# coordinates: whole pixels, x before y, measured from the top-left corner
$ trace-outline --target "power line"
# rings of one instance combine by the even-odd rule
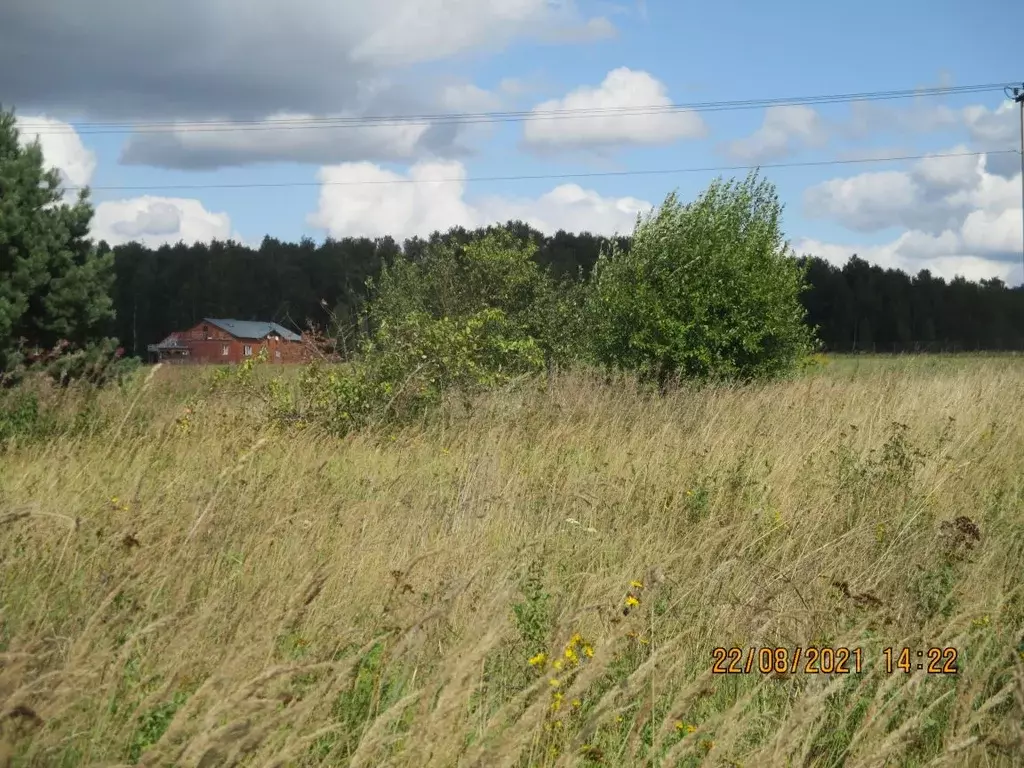
[[[978,157],[984,155],[1019,154],[1017,149],[1006,149],[976,152],[944,153],[882,157],[842,159],[780,163],[756,165],[714,166],[667,169],[646,169],[626,171],[613,171],[459,178],[455,177],[434,179],[406,178],[350,181],[311,181],[248,183],[146,185],[138,186],[90,186],[91,191],[136,191],[270,188],[385,185],[390,184],[427,184],[538,180],[680,174],[710,172],[746,171],[887,162],[968,157]],[[65,190],[73,191],[85,188],[78,186],[66,186]]]
[[[258,120],[243,120],[116,122],[73,122],[67,127],[36,123],[26,123],[20,126],[21,131],[45,135],[75,132],[81,135],[97,134],[297,130],[385,127],[413,124],[471,124],[607,117],[645,116],[686,112],[713,112],[757,109],[775,106],[797,106],[958,95],[1005,91],[1006,83],[991,83],[970,85],[777,98],[596,108],[377,116],[287,117]]]

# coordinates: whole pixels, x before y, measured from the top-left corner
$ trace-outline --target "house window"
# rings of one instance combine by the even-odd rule
[[[222,356],[228,356],[230,351],[230,347],[228,344],[224,344],[223,346],[222,344]]]
[[[244,345],[243,352],[245,356],[251,356],[252,354],[252,346],[250,345]]]
[[[278,348],[278,350],[275,350],[275,358],[279,360],[281,359],[281,352]]]

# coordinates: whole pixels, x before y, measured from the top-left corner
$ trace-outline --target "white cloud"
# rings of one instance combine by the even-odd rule
[[[870,232],[901,224],[901,214],[913,213],[918,199],[918,189],[907,173],[896,171],[883,171],[862,174],[853,177],[833,179],[813,186],[804,192],[804,214],[813,218],[830,218],[838,220],[847,228],[863,232]]]
[[[978,105],[957,108],[939,102],[933,97],[921,97],[902,102],[852,101],[845,117],[823,117],[815,108],[804,105],[770,107],[766,109],[762,126],[750,136],[724,145],[725,151],[734,158],[755,162],[776,160],[805,148],[821,148],[834,138],[854,142],[882,135],[914,137],[930,133],[961,133],[972,150],[989,152],[1014,150],[1018,138],[1017,109],[1011,102],[1004,101],[994,108]],[[1011,154],[989,156],[988,173],[1006,177],[1017,175],[1020,157]],[[885,150],[873,148],[845,149],[839,152],[840,157],[876,157],[882,155],[917,154],[914,150]]]
[[[603,16],[593,17],[582,23],[578,23],[556,27],[545,33],[543,37],[549,42],[570,43],[588,42],[614,38],[619,33],[613,23],[607,18]]]
[[[491,50],[502,47],[517,36],[545,35],[545,30],[562,29],[571,34],[568,39],[593,40],[595,32],[607,34],[607,19],[592,19],[581,23],[571,3],[542,0],[378,0],[369,5],[355,4],[351,5],[350,20],[369,32],[354,48],[351,55],[355,61],[369,60],[389,65],[414,63],[445,58],[486,44]]]
[[[16,125],[19,131],[19,140],[22,145],[27,145],[38,139],[47,165],[58,169],[64,184],[68,186],[84,186],[89,184],[96,167],[95,153],[85,147],[75,129],[68,123],[42,116],[32,116],[17,114]],[[72,196],[78,196],[75,191]]]
[[[103,202],[97,205],[90,235],[96,240],[106,240],[111,246],[136,240],[149,247],[157,247],[164,244],[207,242],[212,240],[241,239],[237,234],[232,233],[230,218],[226,213],[214,213],[207,211],[199,200],[192,199],[145,196],[129,199]]]
[[[426,162],[413,165],[406,177],[369,163],[352,163],[322,168],[320,172],[321,188],[318,209],[308,217],[307,222],[335,237],[354,236],[377,237],[387,235],[402,238],[446,230],[453,226],[472,228],[519,218],[542,231],[552,232],[561,229],[609,234],[632,231],[637,213],[650,210],[651,204],[634,198],[608,198],[574,184],[562,185],[537,198],[485,197],[473,203],[464,199],[466,174],[464,166],[457,162]],[[442,182],[428,183],[427,179],[446,179]]]
[[[506,77],[501,80],[498,87],[501,92],[509,96],[517,96],[528,91],[531,86],[521,78],[513,77]]]
[[[297,162],[321,165],[362,160],[379,161],[411,161],[422,157],[459,155],[468,152],[467,141],[483,139],[494,127],[485,123],[459,123],[449,120],[430,120],[430,114],[477,113],[500,109],[503,101],[498,94],[465,82],[444,84],[429,95],[430,107],[408,111],[396,106],[394,84],[382,77],[359,84],[360,110],[327,114],[276,112],[261,120],[238,122],[224,117],[200,121],[175,121],[157,131],[141,131],[131,136],[122,149],[120,160],[124,164],[204,170],[264,162]],[[387,119],[387,115],[413,115],[415,119]]]
[[[584,30],[583,40],[607,34],[611,27],[605,18],[588,19],[573,0],[377,0],[370,2],[311,0],[251,0],[183,0],[142,3],[129,15],[118,0],[97,0],[87,6],[76,0],[0,4],[0,91],[12,103],[74,109],[95,119],[173,117],[208,118],[220,115],[251,120],[281,110],[324,115],[348,110],[361,83],[404,66],[442,60],[471,51],[494,52],[518,39],[544,39],[553,30]]]
[[[1020,171],[1020,156],[1015,152],[1006,152],[1006,150],[1016,150],[1019,142],[1019,113],[1015,104],[1007,101],[992,110],[982,106],[971,106],[964,109],[962,115],[972,142],[976,149],[991,152],[987,168],[990,173],[1007,179],[1017,175]]]
[[[632,197],[604,197],[595,191],[585,189],[576,184],[562,184],[537,198],[490,197],[482,199],[476,206],[481,224],[520,220],[524,221],[542,232],[553,233],[561,229],[571,232],[589,232],[602,235],[631,234],[638,215],[650,211],[652,206],[649,202]]]
[[[915,162],[908,171],[887,171],[863,173],[852,177],[832,179],[810,187],[804,194],[804,213],[813,218],[830,218],[855,231],[871,232],[893,227],[900,227],[936,233],[958,226],[972,210],[981,208],[997,213],[1020,204],[1019,197],[1013,194],[1013,182],[987,172],[987,156],[966,156],[969,148],[962,145]]]
[[[564,98],[550,100],[537,105],[532,112],[536,115],[527,120],[524,127],[524,138],[526,145],[535,148],[554,148],[569,149],[631,144],[646,145],[666,144],[679,139],[700,138],[706,135],[706,126],[699,113],[666,111],[637,114],[600,114],[564,119],[545,118],[541,113],[563,110],[618,110],[651,106],[666,107],[672,104],[664,85],[646,72],[622,67],[608,73],[599,87],[583,86],[569,93]]]
[[[1020,208],[999,211],[987,210],[979,210],[971,212],[964,221],[960,231],[961,241],[966,249],[976,253],[1011,254],[1015,257],[1021,253],[1024,230]]]
[[[377,0],[370,2],[311,0],[251,0],[181,0],[143,3],[127,15],[117,0],[97,0],[86,7],[76,0],[49,0],[45,3],[0,3],[0,93],[27,111],[76,116],[95,121],[225,121],[264,122],[279,116],[352,117],[411,115],[490,108],[496,102],[480,89],[445,84],[452,67],[440,71],[417,66],[466,54],[492,55],[510,44],[524,40],[556,42],[595,40],[615,31],[606,17],[583,15],[576,0]],[[389,161],[465,155],[465,129],[452,123],[426,121],[428,125],[375,126],[371,129],[265,130],[266,124],[219,131],[140,131],[130,138],[121,162],[181,169],[212,168],[256,162],[293,161],[327,164],[356,160]],[[487,132],[471,126],[468,132],[476,137]]]
[[[454,162],[425,162],[414,165],[406,178],[369,162],[341,164],[322,168],[318,175],[321,186],[318,210],[306,219],[310,225],[327,231],[331,236],[359,236],[376,237],[388,235],[400,238],[455,226],[473,226],[473,213],[463,200],[465,170],[461,163]],[[422,183],[423,179],[454,179],[436,183]],[[417,183],[406,183],[407,177]]]
[[[500,110],[509,94],[503,82],[496,91],[490,91],[470,83],[456,84],[449,84],[442,89],[439,101],[444,111],[465,114],[476,114]],[[470,146],[481,144],[494,134],[497,127],[496,123],[484,121],[455,124],[436,124],[432,130],[449,142],[430,154],[436,157],[468,153]],[[429,142],[421,140],[419,147],[420,155],[428,154]],[[441,131],[447,131],[447,136],[442,135]]]
[[[963,119],[973,140],[984,145],[986,149],[1000,149],[1013,148],[1018,138],[1018,109],[1013,102],[1005,101],[993,110],[977,105],[967,107],[962,112]]]
[[[932,243],[931,256],[924,258],[920,256],[919,244],[915,244],[912,237],[901,237],[884,245],[844,244],[828,243],[811,239],[801,239],[791,244],[796,253],[816,256],[838,266],[843,266],[853,254],[883,268],[899,269],[911,275],[915,275],[926,268],[934,275],[949,280],[959,276],[975,281],[986,279],[998,278],[1009,284],[1020,283],[1021,271],[1019,264],[1009,261],[1002,261],[959,253],[954,239],[941,238]]]
[[[151,247],[182,241],[187,243],[206,242],[215,239],[242,239],[232,231],[228,214],[208,212],[199,200],[191,199],[144,196],[127,199],[102,202],[95,206],[90,233],[94,240],[106,240],[111,246],[135,240]],[[74,186],[88,186],[96,166],[95,153],[85,147],[73,126],[58,120],[18,115],[18,123],[51,131],[38,135],[46,164],[58,168],[67,184]],[[35,137],[30,130],[20,132],[19,141],[29,144]],[[77,192],[68,192],[69,197],[77,196]]]
[[[959,128],[963,125],[963,116],[958,110],[935,101],[934,97],[913,98],[910,102],[886,103],[863,101],[855,101],[850,104],[850,119],[835,124],[835,130],[847,138],[859,139],[882,133],[919,134]]]
[[[949,279],[959,273],[970,279],[993,277],[1021,281],[1019,262],[1022,245],[1022,215],[1020,197],[1020,175],[1010,180],[989,172],[985,157],[933,157],[917,162],[908,171],[885,171],[826,181],[805,191],[805,214],[834,220],[848,228],[865,234],[899,226],[906,230],[892,241],[881,245],[842,245],[805,240],[796,245],[797,249],[842,263],[853,253],[876,263],[914,273],[926,268]]]
[[[498,110],[502,105],[502,100],[497,94],[470,83],[448,84],[441,91],[440,101],[444,108],[453,112],[464,113],[473,113]],[[501,87],[507,87],[506,81],[502,81]]]
[[[427,122],[396,122],[366,126],[352,125],[353,114],[315,116],[307,114],[277,113],[263,120],[252,123],[234,124],[229,121],[177,124],[173,129],[156,133],[137,133],[130,138],[123,148],[120,159],[122,163],[193,169],[207,169],[258,162],[284,161],[323,164],[355,159],[406,160],[417,156],[423,150],[422,143],[431,127]]]
[[[762,125],[750,136],[727,143],[725,147],[727,154],[739,160],[756,163],[780,159],[805,147],[822,147],[828,142],[829,130],[819,114],[814,108],[804,105],[785,105],[766,108]]]
[[[1018,130],[1018,110],[1012,102],[1003,101],[994,108],[978,105],[956,108],[923,97],[908,104],[889,104],[866,102],[851,103],[849,120],[832,122],[831,129],[836,135],[855,140],[883,134],[897,134],[909,136],[940,132],[964,132],[972,150],[991,152],[987,168],[989,173],[1006,178],[1014,176],[1019,172],[1019,155],[1015,154],[1019,137]]]

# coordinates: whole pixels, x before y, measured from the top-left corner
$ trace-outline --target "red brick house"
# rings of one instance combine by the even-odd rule
[[[306,348],[301,336],[273,322],[246,321],[207,318],[188,330],[174,332],[157,344],[147,345],[151,362],[164,362],[172,364],[217,364],[238,363],[258,355],[263,348],[267,349],[269,363],[298,363],[307,360]]]

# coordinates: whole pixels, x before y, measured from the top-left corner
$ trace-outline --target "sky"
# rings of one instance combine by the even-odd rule
[[[24,141],[39,139],[47,162],[60,170],[69,189],[88,184],[96,210],[92,234],[113,244],[135,240],[151,245],[231,238],[256,245],[267,235],[282,239],[391,235],[399,239],[457,225],[475,227],[519,218],[546,232],[630,233],[641,215],[675,191],[684,200],[693,199],[717,177],[743,177],[752,166],[774,183],[785,206],[783,227],[792,249],[843,264],[853,253],[881,266],[1021,284],[1022,230],[1019,112],[999,88],[967,93],[801,105],[810,97],[1023,82],[1024,5],[1017,0],[863,0],[859,3],[650,0],[180,0],[125,4],[120,0],[35,0],[0,4],[0,101],[15,110]],[[745,109],[650,109],[738,101],[763,102]],[[465,114],[492,116],[467,122]]]

